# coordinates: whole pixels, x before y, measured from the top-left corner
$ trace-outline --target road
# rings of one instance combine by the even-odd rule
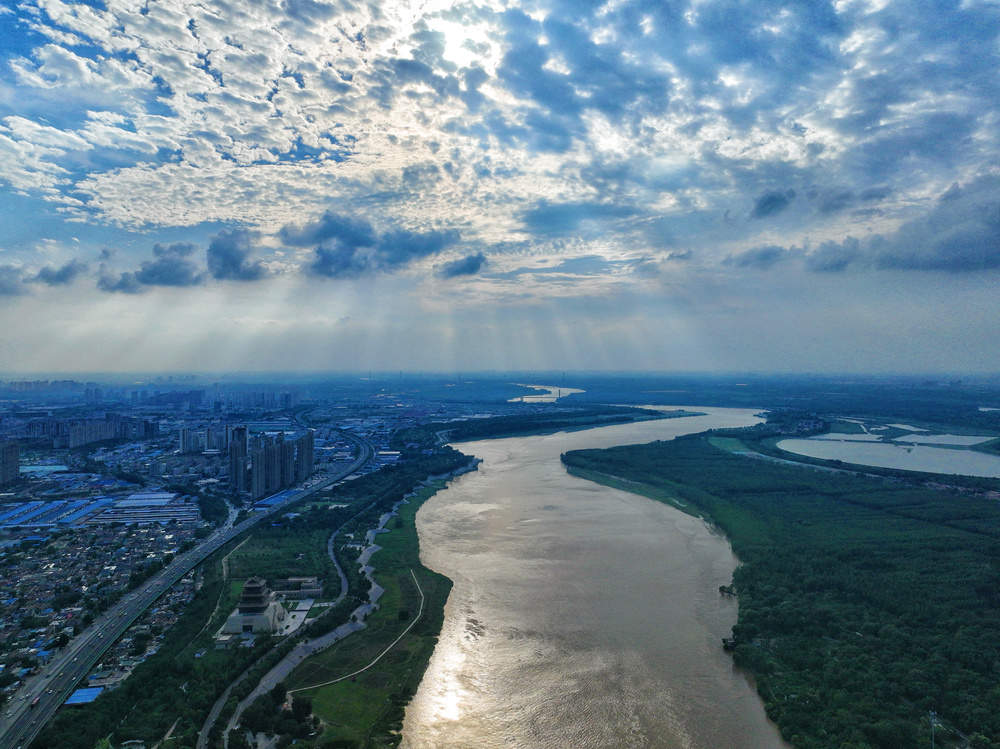
[[[348,622],[330,633],[301,643],[274,667],[264,678],[287,663],[294,662],[296,665],[308,655],[323,649],[354,631],[363,627],[363,624]],[[256,665],[270,654],[269,650],[252,664],[232,682],[227,686],[222,695],[216,700],[199,733],[196,749],[206,749],[210,732],[235,687],[243,681]],[[331,602],[330,607],[334,607],[344,599],[348,590],[348,580],[336,557],[334,546],[335,539],[342,529],[359,515],[372,507],[376,502],[372,502],[347,519],[338,528],[334,530],[328,540],[327,552],[337,571],[340,582],[340,591],[337,597]],[[230,725],[233,725],[252,698],[245,698],[239,705]],[[228,747],[228,726],[225,732],[224,746]],[[250,697],[256,697],[260,688],[259,684]]]
[[[19,691],[19,696],[5,706],[0,723],[0,746],[4,749],[26,749],[59,708],[106,651],[146,609],[174,584],[218,549],[265,519],[286,510],[288,506],[326,488],[361,468],[373,455],[373,447],[362,439],[352,437],[360,449],[358,458],[346,469],[310,487],[293,492],[286,499],[263,512],[257,512],[237,525],[222,527],[194,548],[177,556],[170,565],[122,598],[118,603],[95,620],[91,626],[76,636],[46,667]]]

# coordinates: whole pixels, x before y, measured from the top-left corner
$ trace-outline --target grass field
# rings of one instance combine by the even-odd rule
[[[728,452],[742,452],[748,450],[747,446],[739,439],[730,437],[712,436],[708,439],[712,445]]]
[[[234,552],[229,559],[229,578],[244,580],[253,575],[263,576],[270,584],[276,578],[295,576],[318,576],[326,580],[337,579],[325,547],[331,531],[325,528],[311,530],[297,528],[293,530],[282,527],[266,527],[254,532],[249,541]]]
[[[313,712],[325,722],[324,730],[317,742],[318,746],[330,741],[353,742],[358,745],[395,746],[404,708],[418,685],[434,648],[443,618],[443,609],[452,584],[450,580],[423,567],[419,561],[419,548],[414,518],[421,504],[443,486],[443,482],[422,490],[408,503],[400,507],[399,520],[388,523],[389,532],[378,535],[378,544],[382,547],[372,558],[376,581],[385,588],[378,611],[368,618],[366,628],[307,661],[292,673],[287,682],[288,688],[299,688],[335,679],[364,667],[389,645],[415,617],[419,609],[419,594],[410,573],[412,568],[426,597],[424,614],[414,627],[376,666],[350,680],[304,692],[313,702]]]

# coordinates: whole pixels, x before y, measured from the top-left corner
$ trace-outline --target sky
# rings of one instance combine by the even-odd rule
[[[0,372],[571,369],[673,371],[1000,372],[1000,4],[996,0],[918,1],[550,0],[366,2],[360,0],[3,0],[0,11]]]

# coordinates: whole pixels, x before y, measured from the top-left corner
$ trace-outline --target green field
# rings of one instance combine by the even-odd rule
[[[385,589],[378,611],[368,618],[366,628],[302,664],[288,679],[288,688],[294,689],[328,681],[353,672],[367,665],[401,633],[418,613],[420,597],[410,573],[412,568],[426,597],[423,615],[411,631],[373,668],[349,680],[304,692],[312,700],[314,713],[323,720],[325,726],[317,745],[332,741],[346,742],[342,746],[395,746],[404,708],[418,685],[434,648],[443,618],[443,608],[451,587],[450,580],[423,567],[419,561],[419,549],[414,517],[420,505],[444,484],[439,483],[421,490],[409,503],[400,507],[399,520],[388,523],[391,532],[379,535],[378,543],[382,548],[372,558],[376,579]]]
[[[293,576],[318,576],[325,581],[336,580],[336,572],[327,553],[327,541],[331,532],[326,528],[307,528],[296,524],[290,527],[266,527],[254,531],[249,540],[229,557],[229,572],[232,579],[245,579],[253,575],[264,577],[271,584],[275,579]]]
[[[739,439],[731,437],[711,436],[708,441],[714,446],[729,452],[742,452],[748,450],[747,446]]]
[[[829,427],[829,431],[834,433],[849,434],[863,434],[865,431],[861,425],[855,422],[841,421],[833,421]]]
[[[733,629],[736,662],[753,673],[768,714],[796,749],[920,749],[931,746],[929,711],[934,710],[943,721],[934,738],[938,747],[1000,748],[1000,507],[995,501],[954,491],[934,490],[899,481],[820,471],[741,457],[715,447],[704,434],[667,442],[567,453],[563,459],[574,474],[671,502],[707,516],[726,533],[742,563],[733,576],[740,603],[738,623]]]

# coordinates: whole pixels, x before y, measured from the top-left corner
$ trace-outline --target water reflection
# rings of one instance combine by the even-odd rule
[[[968,450],[900,443],[868,443],[852,441],[822,441],[795,438],[778,441],[777,445],[780,449],[799,454],[822,459],[839,460],[850,463],[905,470],[984,477],[1000,477],[1000,456]],[[915,436],[909,434],[904,440],[915,442]]]
[[[484,459],[482,466],[427,502],[417,517],[424,562],[455,580],[438,647],[404,720],[405,747],[723,747],[761,749],[783,746],[751,687],[722,651],[719,643],[736,618],[736,603],[718,596],[717,585],[730,580],[735,561],[726,543],[700,521],[667,506],[566,475],[558,456],[565,450],[663,439],[716,426],[748,425],[758,421],[748,409],[700,409],[709,415],[546,436],[465,443],[461,449]]]

